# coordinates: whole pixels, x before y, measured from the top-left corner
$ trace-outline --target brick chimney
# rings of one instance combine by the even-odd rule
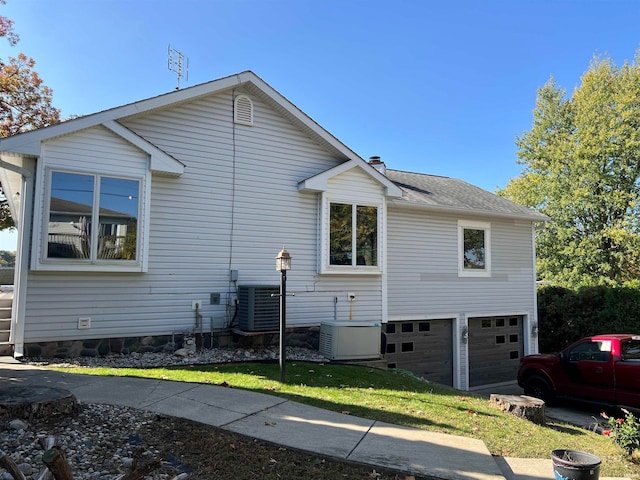
[[[382,161],[380,156],[371,156],[368,163],[374,168],[381,173],[386,176],[386,166],[384,162]]]

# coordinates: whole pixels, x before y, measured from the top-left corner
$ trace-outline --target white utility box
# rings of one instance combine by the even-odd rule
[[[321,322],[319,345],[319,350],[320,354],[329,359],[336,360],[345,360],[380,359],[381,323],[379,322],[335,321]]]

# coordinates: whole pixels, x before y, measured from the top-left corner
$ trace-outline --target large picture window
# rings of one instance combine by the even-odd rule
[[[490,276],[491,272],[490,228],[490,224],[486,222],[458,221],[458,239],[459,257],[458,268],[460,276]]]
[[[368,206],[331,202],[329,216],[329,266],[378,266],[378,208],[374,206]]]
[[[137,262],[139,255],[138,241],[139,237],[140,181],[115,177],[61,172],[51,172],[48,219],[46,239],[46,260],[62,259],[88,263],[109,262]]]

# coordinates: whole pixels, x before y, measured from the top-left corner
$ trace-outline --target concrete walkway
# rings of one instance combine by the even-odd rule
[[[61,373],[22,364],[10,357],[0,357],[0,389],[4,385],[42,385],[66,389],[72,392],[80,402],[122,405],[192,420],[274,443],[323,455],[435,478],[457,480],[545,480],[554,478],[551,459],[523,459],[492,457],[484,443],[479,440],[399,426],[324,410],[273,396],[217,386],[193,384],[149,379],[105,377]]]

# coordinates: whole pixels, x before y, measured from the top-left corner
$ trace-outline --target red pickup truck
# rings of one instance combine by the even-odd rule
[[[548,404],[558,397],[571,397],[610,404],[640,408],[640,335],[626,334],[606,334],[584,338],[571,345],[558,354],[538,354],[525,356],[521,360],[518,376],[518,383],[524,390],[525,394],[544,399]]]

